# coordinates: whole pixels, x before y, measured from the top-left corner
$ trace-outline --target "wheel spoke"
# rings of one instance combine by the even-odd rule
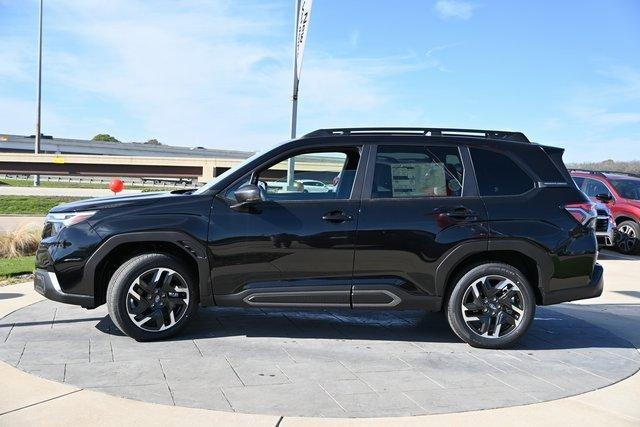
[[[478,301],[480,300],[473,300],[475,301],[468,302],[464,304],[465,309],[471,311],[473,311],[482,310],[483,306],[481,302]]]
[[[138,304],[132,307],[130,311],[136,316],[140,315],[141,314],[148,309],[150,305],[148,301],[144,299],[141,299],[138,303]]]
[[[174,291],[174,288],[170,286],[173,279],[174,273],[175,272],[168,272],[165,276],[161,287],[164,291],[169,292]]]
[[[480,324],[479,332],[481,336],[482,335],[487,334],[489,330],[491,322],[491,317],[487,315],[482,315],[477,317]]]
[[[503,312],[503,318],[504,322],[510,325],[515,326],[520,322],[511,314],[507,312]]]
[[[484,278],[484,279],[480,281],[482,292],[483,293],[485,297],[492,297],[495,293],[494,289],[491,286],[488,282],[488,278]]]
[[[157,309],[152,313],[152,317],[156,323],[156,326],[160,328],[164,325],[165,321],[163,313],[161,309]]]
[[[146,292],[150,293],[155,291],[155,290],[154,286],[150,284],[140,276],[134,283],[134,285],[136,284]]]
[[[163,273],[167,270],[161,269],[157,269],[152,279],[152,283],[154,287],[154,289],[157,289],[159,287],[161,278],[162,278]]]
[[[148,316],[142,319],[143,320],[138,321],[134,319],[132,319],[136,325],[136,326],[140,326],[139,327],[143,325],[147,322],[152,319],[150,316]]]
[[[512,304],[511,301],[514,296],[518,294],[518,293],[515,289],[511,288],[512,289],[507,290],[503,295],[498,298],[498,300],[501,304],[506,306],[510,308]]]

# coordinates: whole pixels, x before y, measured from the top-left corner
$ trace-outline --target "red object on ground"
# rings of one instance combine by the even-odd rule
[[[109,189],[115,193],[117,193],[123,190],[124,188],[124,184],[122,180],[115,178],[109,183]]]

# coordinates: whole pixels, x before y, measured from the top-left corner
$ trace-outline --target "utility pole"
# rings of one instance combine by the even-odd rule
[[[37,110],[36,129],[34,153],[39,154],[41,146],[41,97],[42,63],[42,44],[43,22],[43,0],[40,0],[39,17],[39,31],[38,54],[38,71],[37,94]],[[35,187],[40,185],[40,177],[36,172],[33,183]]]

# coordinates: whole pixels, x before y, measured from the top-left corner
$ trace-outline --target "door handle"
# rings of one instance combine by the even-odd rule
[[[477,215],[475,211],[469,209],[463,206],[459,206],[454,208],[442,209],[438,209],[437,212],[443,215],[453,219],[459,220],[472,219],[476,219]]]
[[[337,210],[338,211],[332,211],[327,213],[322,216],[322,220],[329,222],[336,223],[340,223],[353,220],[353,216],[345,213],[345,212]]]

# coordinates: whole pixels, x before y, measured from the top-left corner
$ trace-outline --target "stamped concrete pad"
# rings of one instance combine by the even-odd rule
[[[409,312],[304,311],[214,308],[200,310],[197,318],[182,334],[169,342],[140,343],[123,336],[111,322],[104,307],[91,311],[43,300],[0,319],[0,359],[27,372],[69,385],[148,402],[247,413],[291,416],[374,417],[445,413],[510,406],[557,399],[604,387],[632,375],[640,366],[640,355],[631,344],[594,325],[563,314],[562,306],[552,309],[539,308],[537,318],[525,339],[514,349],[500,351],[475,349],[459,341],[451,332],[441,315]]]

